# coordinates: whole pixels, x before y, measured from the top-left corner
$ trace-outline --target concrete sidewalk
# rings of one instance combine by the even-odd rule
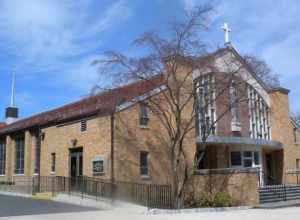
[[[184,214],[166,214],[156,215],[131,213],[127,213],[123,211],[119,212],[119,210],[117,209],[106,211],[98,211],[71,213],[54,214],[25,216],[12,217],[4,218],[0,218],[2,220],[41,220],[39,219],[48,220],[59,220],[63,219],[82,220],[84,219],[89,220],[97,220],[101,219],[116,220],[122,219],[123,220],[200,220],[220,220],[218,219],[227,220],[254,220],[283,220],[298,220],[300,215],[300,208],[291,207],[293,208],[273,209],[274,210],[261,209],[253,209],[233,211],[215,212],[203,212]]]
[[[300,200],[291,200],[289,201],[283,201],[271,203],[267,203],[261,204],[253,208],[262,209],[274,209],[290,207],[299,207],[300,205]]]

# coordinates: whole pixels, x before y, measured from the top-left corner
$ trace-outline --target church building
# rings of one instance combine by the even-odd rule
[[[145,104],[149,97],[160,95],[167,83],[162,73],[146,81],[139,81],[44,112],[22,119],[18,119],[18,110],[12,97],[11,105],[6,109],[6,122],[0,123],[0,182],[17,182],[23,179],[37,175],[44,176],[61,176],[72,177],[85,176],[108,180],[142,183],[169,184],[171,177],[169,155],[157,138],[153,136],[153,131],[160,131],[161,127],[155,117]],[[284,88],[269,88],[259,79],[255,75],[232,45],[228,44],[211,55],[218,71],[194,71],[190,86],[199,85],[197,93],[201,99],[205,100],[205,88],[200,85],[204,82],[214,82],[222,79],[222,74],[226,74],[226,69],[222,62],[230,57],[241,66],[239,77],[246,82],[245,87],[247,94],[246,101],[237,105],[218,120],[206,141],[206,147],[203,161],[197,166],[199,174],[208,173],[212,170],[225,172],[234,170],[244,172],[248,169],[256,171],[253,176],[256,182],[252,187],[256,190],[257,185],[269,185],[287,183],[298,183],[296,174],[300,169],[300,129],[290,115],[289,106],[289,90]],[[222,114],[223,102],[230,102],[235,93],[234,83],[229,92],[225,92],[220,100],[212,101],[204,116],[208,123]],[[197,146],[201,144],[201,125],[200,124],[189,134],[185,147],[191,166],[198,150]],[[238,179],[234,182],[239,183],[242,179]],[[203,121],[198,118],[195,123]]]

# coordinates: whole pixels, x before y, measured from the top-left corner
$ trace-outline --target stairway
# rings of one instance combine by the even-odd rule
[[[272,185],[270,186],[264,186],[259,188],[259,196],[260,202],[261,204],[266,203],[286,201],[295,200],[300,199],[300,185]]]

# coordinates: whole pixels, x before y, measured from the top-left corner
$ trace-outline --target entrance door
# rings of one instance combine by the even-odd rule
[[[83,172],[83,152],[82,148],[78,148],[74,149],[70,149],[70,169],[71,185],[73,189],[80,185],[81,179]]]
[[[265,156],[266,160],[266,184],[269,185],[274,184],[275,180],[274,178],[273,161],[273,155],[271,153],[267,153]]]

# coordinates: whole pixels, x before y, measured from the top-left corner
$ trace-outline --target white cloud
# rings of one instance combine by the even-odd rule
[[[227,1],[211,0],[215,4],[218,15],[215,19],[215,24],[219,25],[220,23],[229,22],[232,30],[231,37],[234,46],[243,53],[251,53],[260,56],[265,59],[275,72],[281,75],[281,81],[283,86],[291,89],[290,98],[292,111],[300,110],[299,101],[300,92],[299,88],[300,66],[298,59],[300,51],[300,29],[299,25],[300,19],[299,15],[300,5],[297,0],[278,0],[275,2],[272,0],[262,0],[245,1],[235,0]]]
[[[268,63],[272,63],[273,68],[279,73],[281,73],[286,79],[297,76],[300,77],[300,67],[299,58],[300,44],[299,46],[300,38],[300,33],[290,34],[286,39],[274,43],[270,46],[265,49],[262,54],[262,57],[264,57]]]
[[[189,10],[196,6],[197,0],[182,0],[185,10]]]
[[[74,86],[78,88],[83,91],[87,91],[99,81],[99,73],[98,73],[96,65],[91,65],[92,62],[100,59],[100,55],[91,55],[89,56],[84,58],[75,63],[70,67],[68,69],[65,76],[66,77],[66,81],[71,83]]]
[[[86,0],[63,0],[1,0],[0,5],[0,49],[6,53],[18,57],[18,63],[15,65],[21,68],[26,67],[31,69],[31,72],[64,71],[65,68],[71,68],[76,61],[69,63],[69,60],[76,56],[85,56],[91,51],[99,47],[101,43],[101,34],[106,30],[113,27],[129,18],[131,14],[130,9],[125,5],[123,1],[118,1],[105,8],[96,1]],[[100,7],[97,11],[95,7]]]

